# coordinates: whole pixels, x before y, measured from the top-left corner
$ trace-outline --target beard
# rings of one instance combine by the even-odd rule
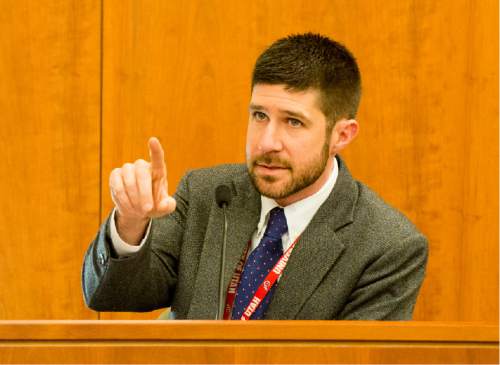
[[[315,156],[301,166],[294,166],[287,160],[281,158],[274,153],[268,153],[257,156],[247,162],[247,166],[252,183],[258,192],[262,195],[275,200],[284,199],[300,191],[314,183],[323,173],[328,162],[329,157],[329,143],[325,142],[319,154]],[[259,164],[279,166],[285,169],[287,176],[283,182],[278,182],[284,178],[270,175],[257,175],[254,168]]]

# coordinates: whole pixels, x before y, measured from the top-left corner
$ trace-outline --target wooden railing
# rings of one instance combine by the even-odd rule
[[[232,321],[1,321],[0,326],[0,363],[449,363],[498,363],[498,324],[452,322],[389,322],[367,321],[252,321],[248,322]]]

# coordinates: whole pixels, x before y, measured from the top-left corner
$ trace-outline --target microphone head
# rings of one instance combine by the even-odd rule
[[[231,189],[226,185],[220,185],[216,187],[215,192],[215,200],[219,207],[227,206],[231,203],[232,197]]]

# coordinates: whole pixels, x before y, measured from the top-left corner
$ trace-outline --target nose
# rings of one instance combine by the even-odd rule
[[[263,126],[262,129],[259,142],[259,146],[260,152],[264,153],[273,152],[280,152],[283,148],[283,144],[281,132],[277,124],[272,121],[270,121]]]

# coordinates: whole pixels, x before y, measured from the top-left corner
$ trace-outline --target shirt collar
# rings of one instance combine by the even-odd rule
[[[334,158],[333,169],[327,181],[317,192],[310,196],[285,207],[284,208],[285,216],[287,220],[289,240],[293,242],[303,231],[308,225],[319,208],[326,200],[332,191],[338,176],[338,164],[336,158]],[[274,200],[261,195],[261,211],[259,223],[257,229],[258,234],[260,234],[263,228],[266,226],[269,213],[272,209],[280,205]]]

